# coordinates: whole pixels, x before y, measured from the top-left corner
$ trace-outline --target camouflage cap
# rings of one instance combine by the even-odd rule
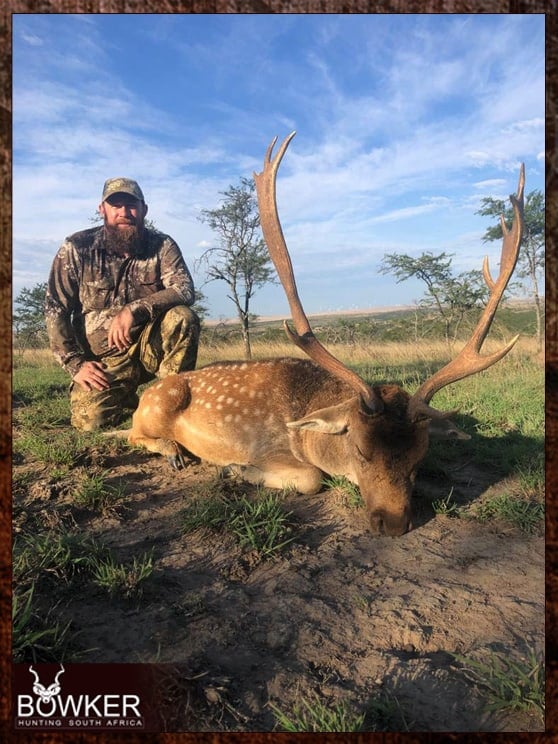
[[[106,179],[103,189],[102,202],[103,202],[112,195],[118,193],[126,193],[143,202],[145,201],[144,196],[141,189],[136,181],[128,178],[121,177]]]

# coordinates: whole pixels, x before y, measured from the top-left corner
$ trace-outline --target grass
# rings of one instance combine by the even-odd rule
[[[126,566],[117,563],[109,550],[99,542],[82,534],[65,531],[48,530],[37,534],[28,532],[16,536],[13,547],[13,559],[12,644],[14,661],[47,662],[79,657],[75,640],[76,634],[71,632],[71,621],[62,620],[63,609],[59,605],[68,597],[81,594],[88,586],[100,586],[111,596],[118,592],[127,598],[140,595],[143,583],[153,571],[153,555],[145,555]]]
[[[257,492],[254,498],[249,498],[244,494],[237,496],[212,495],[195,499],[182,511],[182,525],[184,532],[205,528],[226,532],[234,536],[242,548],[257,552],[261,559],[268,559],[280,553],[294,538],[292,531],[292,515],[283,508],[281,494],[261,488]]]
[[[365,505],[357,485],[353,483],[343,476],[329,476],[324,479],[324,485],[331,490],[335,492],[340,496],[343,503],[348,509],[356,509],[361,508]]]
[[[57,432],[56,437],[47,431],[38,431],[34,429],[20,435],[14,440],[13,451],[16,462],[30,459],[38,461],[46,465],[64,470],[68,470],[78,464],[79,458],[84,446],[84,439],[77,432],[68,429]]]
[[[507,522],[527,534],[533,534],[541,527],[544,519],[544,504],[539,501],[532,501],[506,493],[501,493],[472,506],[469,515],[481,522],[500,520]]]
[[[466,675],[479,686],[486,698],[485,710],[490,711],[510,710],[524,712],[534,711],[543,718],[545,707],[545,672],[543,662],[531,648],[524,657],[517,661],[510,658],[500,658],[492,653],[488,654],[486,659],[481,661],[466,656],[454,655],[455,659],[465,666]]]
[[[107,481],[110,476],[110,471],[104,471],[99,473],[86,473],[82,481],[78,486],[73,496],[74,503],[97,512],[103,515],[113,512],[116,505],[121,502],[125,492],[124,486],[120,483],[116,486],[112,485]]]
[[[37,534],[27,534],[19,535],[14,539],[12,566],[14,583],[20,588],[29,585],[34,585],[40,577],[44,579],[50,578],[59,581],[69,582],[79,575],[88,571],[97,557],[104,552],[104,548],[94,540],[88,537],[67,532],[49,531]]]
[[[12,604],[12,655],[14,663],[18,663],[29,660],[35,663],[40,662],[56,662],[65,660],[67,653],[67,647],[72,642],[73,636],[70,630],[70,622],[64,625],[52,617],[52,610],[46,613],[38,611],[34,604],[34,587],[30,586],[23,594],[14,593]]]
[[[544,452],[540,452],[537,458],[528,461],[523,464],[519,464],[518,468],[519,480],[519,493],[526,498],[537,498],[540,494],[544,493],[545,481],[545,471]]]
[[[268,704],[274,714],[276,723],[274,730],[289,733],[338,733],[394,731],[407,731],[408,727],[397,700],[392,695],[382,692],[367,702],[364,711],[355,711],[347,701],[343,701],[329,704],[324,702],[315,694],[310,697],[302,697],[290,712],[286,712],[272,702]]]
[[[453,500],[453,487],[446,498],[432,501],[432,507],[435,514],[453,518],[466,518],[476,520],[481,523],[492,522],[504,522],[526,534],[536,534],[544,525],[545,507],[541,500],[530,499],[521,494],[499,493],[467,506],[460,505]]]
[[[317,697],[312,700],[302,699],[300,704],[295,706],[290,716],[273,704],[269,704],[275,715],[277,725],[280,731],[292,733],[309,732],[313,733],[326,732],[362,732],[365,718],[365,714],[358,714],[351,710],[347,704],[343,702],[329,706],[321,702]]]
[[[14,478],[14,510],[20,530],[14,541],[14,659],[57,660],[72,648],[72,630],[63,612],[73,594],[94,588],[108,595],[139,596],[154,568],[153,556],[139,555],[124,564],[118,561],[100,544],[85,541],[74,521],[78,507],[104,516],[127,502],[123,485],[112,481],[106,463],[126,444],[91,434],[82,434],[70,428],[68,375],[55,363],[49,351],[34,350],[15,355],[13,368]],[[505,489],[468,503],[466,492],[456,496],[448,486],[446,496],[433,502],[434,513],[498,523],[503,520],[530,535],[542,525],[544,499],[544,369],[532,340],[522,338],[508,357],[493,368],[439,391],[431,404],[442,410],[459,409],[457,424],[473,437],[470,441],[432,447],[431,465],[443,474],[446,464],[473,462],[494,477],[493,484],[505,480]],[[243,492],[231,493],[231,486],[216,481],[204,484],[204,498],[194,498],[182,515],[184,530],[204,528],[231,535],[245,551],[256,551],[263,559],[277,556],[293,542],[293,516],[285,510],[281,493],[261,490],[251,499]],[[444,342],[335,344],[330,350],[370,382],[397,382],[412,393],[424,379],[450,359]],[[287,342],[254,341],[254,359],[305,355]],[[242,344],[228,344],[217,348],[201,345],[199,365],[222,359],[243,358]],[[351,510],[362,505],[357,488],[343,479],[330,478],[328,484]],[[361,715],[337,708],[328,725],[325,711],[316,711],[320,725],[353,726],[344,716]],[[52,491],[37,492],[37,471]],[[53,496],[64,495],[59,516]],[[64,529],[53,530],[57,516]],[[302,707],[299,715],[310,715],[307,706]],[[498,345],[489,341],[486,353]]]
[[[269,558],[280,552],[294,539],[290,521],[291,513],[285,511],[276,493],[261,490],[256,499],[251,500],[244,496],[233,503],[231,517],[228,528],[237,538],[241,546],[250,550],[254,550],[264,559]]]
[[[432,503],[433,510],[436,515],[442,515],[450,517],[454,517],[459,516],[460,510],[459,505],[453,500],[453,488],[451,488],[447,496],[443,499],[434,500]]]
[[[131,564],[117,563],[113,556],[97,560],[92,569],[92,577],[93,583],[107,590],[111,596],[119,594],[127,598],[142,596],[143,588],[143,583],[152,575],[154,566],[153,561],[153,551],[138,558],[134,557]]]

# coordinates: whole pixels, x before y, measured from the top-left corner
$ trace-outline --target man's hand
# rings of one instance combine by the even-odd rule
[[[100,391],[110,388],[109,378],[104,370],[105,366],[101,363],[96,361],[85,361],[79,368],[77,372],[73,377],[73,381],[79,384],[84,390],[89,391],[93,389]]]
[[[132,343],[130,332],[133,322],[133,316],[131,311],[128,307],[124,307],[114,318],[108,332],[108,344],[109,348],[115,348],[119,351],[125,351]]]

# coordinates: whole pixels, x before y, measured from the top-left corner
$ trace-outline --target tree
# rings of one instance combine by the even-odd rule
[[[209,310],[206,304],[207,298],[201,290],[195,289],[195,301],[191,308],[198,316],[202,325],[204,320],[209,314]]]
[[[543,308],[539,291],[540,276],[544,270],[545,252],[545,201],[544,196],[540,190],[536,190],[526,195],[524,210],[524,231],[517,266],[517,276],[528,280],[535,306],[536,318],[536,334],[538,349],[542,349],[543,319]],[[511,224],[513,217],[512,207],[506,205],[504,201],[485,196],[482,200],[482,206],[476,213],[483,216],[498,217],[502,215],[507,224]],[[487,229],[483,237],[483,242],[502,240],[503,236],[500,222]]]
[[[275,274],[264,240],[259,233],[260,221],[255,194],[255,185],[252,180],[242,177],[239,186],[230,186],[225,192],[221,192],[224,197],[220,207],[212,210],[201,210],[200,221],[208,224],[218,235],[218,245],[208,248],[198,260],[198,264],[205,264],[208,281],[221,280],[228,285],[230,292],[227,296],[234,304],[240,323],[244,343],[246,359],[251,359],[250,328],[251,322],[255,316],[250,311],[250,302],[257,289],[274,280]]]
[[[488,293],[480,271],[474,270],[454,276],[451,269],[452,254],[443,253],[435,255],[430,252],[424,252],[417,258],[404,254],[385,254],[380,268],[381,274],[394,274],[398,283],[412,277],[418,278],[426,284],[426,297],[421,301],[421,305],[434,308],[443,322],[445,337],[448,344],[455,340],[463,319],[470,310],[484,305],[487,299]]]
[[[46,292],[46,283],[39,283],[30,289],[25,286],[17,296],[14,302],[13,326],[16,340],[20,348],[38,348],[46,344],[46,326],[44,312],[44,307]]]

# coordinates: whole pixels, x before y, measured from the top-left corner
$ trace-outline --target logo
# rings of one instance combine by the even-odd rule
[[[111,730],[127,728],[146,729],[146,721],[141,709],[141,694],[128,690],[137,678],[124,674],[126,665],[119,675],[103,675],[103,668],[111,669],[110,665],[83,664],[69,665],[67,670],[62,664],[52,670],[53,665],[43,664],[39,672],[35,666],[17,665],[14,671],[14,716],[16,729],[84,729]],[[63,685],[60,677],[65,674]]]
[[[64,672],[64,668],[61,663],[61,669],[57,674],[53,683],[47,688],[39,682],[39,676],[32,666],[29,667],[29,671],[34,675],[35,681],[33,684],[33,692],[38,695],[42,703],[46,703],[50,702],[51,698],[56,695],[59,695],[61,691],[61,686],[59,683],[59,678]]]

